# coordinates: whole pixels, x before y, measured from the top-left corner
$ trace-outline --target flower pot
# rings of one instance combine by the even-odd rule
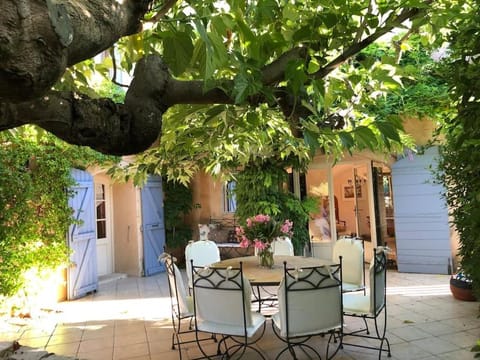
[[[476,301],[473,291],[471,282],[468,282],[463,280],[457,279],[453,276],[450,279],[450,289],[455,299],[466,301]]]

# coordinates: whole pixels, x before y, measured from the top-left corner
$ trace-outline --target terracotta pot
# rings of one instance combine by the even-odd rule
[[[472,284],[458,279],[455,279],[453,275],[450,279],[450,289],[454,298],[465,301],[476,301],[476,299],[473,293]]]

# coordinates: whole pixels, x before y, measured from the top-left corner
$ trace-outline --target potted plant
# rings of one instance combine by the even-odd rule
[[[450,281],[450,289],[453,296],[457,299],[465,301],[475,301],[476,299],[473,290],[473,283],[471,277],[466,274],[460,267],[456,273],[451,276]]]

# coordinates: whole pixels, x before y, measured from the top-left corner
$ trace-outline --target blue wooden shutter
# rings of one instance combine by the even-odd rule
[[[163,211],[163,194],[161,177],[155,176],[150,176],[141,191],[142,213],[144,252],[144,275],[148,276],[165,271],[164,265],[158,262],[158,256],[163,253],[165,244],[164,212]]]
[[[418,154],[403,158],[396,162],[392,167],[392,177],[394,201],[394,210],[398,271],[403,272],[415,272],[420,273],[447,274],[451,260],[452,252],[450,242],[450,229],[448,215],[448,210],[441,196],[444,187],[436,183],[429,167],[436,166],[438,154],[438,148],[430,147],[422,154]]]
[[[69,200],[69,204],[74,212],[74,217],[77,223],[70,226],[68,234],[68,243],[70,248],[73,252],[71,256],[72,266],[69,267],[68,274],[68,299],[75,299],[97,290],[98,283],[96,251],[96,228],[95,213],[94,190],[94,184],[92,176],[84,171],[74,169],[70,172],[77,183],[72,189],[75,194]]]

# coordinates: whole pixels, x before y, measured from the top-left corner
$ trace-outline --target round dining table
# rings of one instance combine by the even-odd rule
[[[212,267],[228,267],[239,268],[241,261],[244,276],[250,281],[251,285],[258,286],[271,286],[280,284],[284,274],[284,262],[286,262],[288,268],[297,268],[319,266],[328,265],[332,265],[333,261],[311,257],[297,256],[274,256],[274,266],[270,268],[260,266],[258,256],[247,256],[245,257],[241,257],[226,259],[210,265]]]

